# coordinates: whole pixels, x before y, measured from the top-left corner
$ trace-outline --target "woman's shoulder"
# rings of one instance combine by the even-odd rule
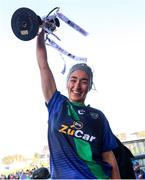
[[[89,105],[87,105],[86,108],[91,112],[95,112],[101,115],[104,115],[103,111],[97,108],[92,107]]]

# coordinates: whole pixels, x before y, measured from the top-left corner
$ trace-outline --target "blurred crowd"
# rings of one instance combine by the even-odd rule
[[[8,179],[13,180],[18,179],[22,180],[22,179],[24,180],[25,179],[29,180],[27,179],[49,179],[50,177],[49,171],[48,168],[44,167],[40,167],[38,168],[34,168],[30,170],[30,169],[18,171],[15,173],[11,173],[7,175],[5,175],[1,174],[0,177],[1,180]]]
[[[44,167],[35,167],[32,169],[30,169],[18,171],[15,173],[11,173],[7,175],[1,174],[0,176],[0,180],[8,179],[12,180],[19,179],[21,180],[28,179],[26,180],[31,179],[48,179],[50,178],[50,174],[48,168]],[[135,175],[135,178],[138,179],[145,179],[145,173],[143,169],[141,167],[138,161],[134,160],[133,163],[133,167]]]

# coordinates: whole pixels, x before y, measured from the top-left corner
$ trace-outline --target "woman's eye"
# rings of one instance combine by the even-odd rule
[[[88,82],[86,81],[82,81],[83,84],[88,84]]]

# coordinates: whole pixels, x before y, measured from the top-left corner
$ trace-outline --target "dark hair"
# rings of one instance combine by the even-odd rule
[[[43,167],[41,167],[37,169],[33,172],[32,178],[35,179],[46,179],[50,178],[50,174],[47,168]]]

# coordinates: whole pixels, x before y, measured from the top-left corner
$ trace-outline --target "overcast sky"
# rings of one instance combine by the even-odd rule
[[[60,20],[60,25],[55,34],[61,39],[61,43],[55,38],[50,36],[55,42],[60,44],[64,49],[77,56],[89,58],[87,62],[93,69],[94,73],[94,82],[96,89],[91,91],[88,95],[86,103],[103,111],[110,123],[111,128],[115,134],[126,132],[130,133],[144,129],[145,113],[144,109],[145,105],[145,87],[144,82],[145,72],[144,68],[145,54],[145,0],[54,0],[46,0],[40,1],[30,0],[18,0],[12,1],[6,0],[1,2],[0,19],[1,24],[0,33],[1,46],[0,61],[0,78],[1,86],[0,101],[0,140],[1,144],[0,157],[5,154],[22,153],[30,153],[42,149],[42,145],[47,144],[47,110],[45,106],[41,88],[39,72],[37,65],[35,51],[36,38],[30,41],[25,42],[18,39],[11,30],[11,18],[13,14],[18,8],[25,7],[32,9],[35,13],[41,17],[45,16],[55,7],[60,7],[60,12],[89,32],[89,36],[85,37]],[[61,56],[58,51],[51,47],[47,46],[50,65],[54,73],[58,88],[62,93],[66,94],[65,81],[66,74],[61,73],[65,62],[68,69],[75,61],[65,56]]]

